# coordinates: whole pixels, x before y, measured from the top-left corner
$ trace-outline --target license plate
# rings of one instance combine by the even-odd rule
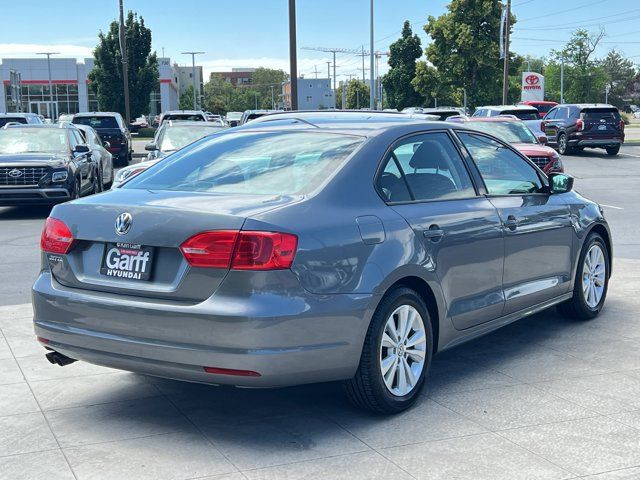
[[[598,128],[598,130],[607,130],[607,126],[605,125],[599,125]]]
[[[149,280],[151,275],[153,260],[153,247],[143,246],[138,244],[122,243],[108,243],[106,244],[100,271],[101,274],[110,277],[137,280]]]

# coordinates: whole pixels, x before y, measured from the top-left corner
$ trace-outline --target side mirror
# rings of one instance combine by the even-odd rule
[[[80,154],[89,153],[90,151],[90,149],[88,145],[84,144],[79,144],[77,145],[76,145],[73,151],[75,152],[73,153]]]
[[[560,173],[551,173],[548,175],[550,190],[550,194],[556,194],[567,193],[573,189],[574,179],[573,177]]]
[[[154,151],[158,150],[158,149],[157,145],[153,142],[151,142],[145,145],[145,150],[148,151]]]
[[[543,134],[543,135],[536,136],[540,144],[545,145],[548,143],[548,140],[547,136]]]

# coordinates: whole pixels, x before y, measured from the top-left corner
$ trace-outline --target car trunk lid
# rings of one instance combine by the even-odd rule
[[[119,189],[114,191],[58,206],[52,211],[51,216],[63,221],[71,231],[76,242],[74,248],[66,255],[46,254],[53,275],[58,282],[69,287],[146,297],[169,299],[188,302],[201,301],[212,295],[226,275],[228,269],[190,267],[179,248],[189,237],[204,231],[221,230],[240,230],[247,217],[297,201],[295,197],[252,195],[226,195],[184,192],[153,191],[133,189]],[[123,254],[133,257],[139,250],[141,257],[134,269],[141,265],[145,253],[149,252],[144,261],[150,278],[144,280],[145,275],[122,275],[107,268],[124,259]],[[123,213],[129,213],[131,221],[129,230],[121,236],[116,231],[116,222]]]
[[[580,117],[583,123],[583,135],[590,137],[616,137],[622,134],[621,116],[616,108],[587,108],[582,110]]]

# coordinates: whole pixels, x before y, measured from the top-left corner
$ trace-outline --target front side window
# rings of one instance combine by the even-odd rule
[[[476,193],[468,173],[459,154],[447,133],[441,132],[413,136],[399,143],[393,150],[386,160],[385,168],[378,179],[378,188],[387,202],[446,200],[473,197]]]
[[[553,108],[548,112],[544,118],[546,120],[551,120],[555,118],[557,118],[556,117],[558,110],[557,108]]]
[[[306,194],[313,191],[336,172],[363,141],[363,137],[349,135],[314,132],[234,132],[197,141],[168,157],[128,182],[123,188],[233,194],[250,194],[281,195]]]
[[[535,169],[515,153],[500,143],[488,137],[466,133],[458,131],[458,135],[469,152],[482,176],[489,195],[519,195],[537,193],[542,190],[543,185]]]

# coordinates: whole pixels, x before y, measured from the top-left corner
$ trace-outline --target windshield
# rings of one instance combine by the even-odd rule
[[[109,116],[80,116],[78,117],[74,117],[73,122],[75,124],[81,124],[90,126],[95,129],[118,129],[119,126],[115,117]]]
[[[531,131],[524,124],[515,121],[511,122],[499,122],[470,121],[466,125],[470,128],[492,135],[502,140],[507,143],[538,143],[537,139]]]
[[[208,126],[196,126],[190,125],[188,126],[179,126],[167,127],[163,132],[160,146],[160,150],[164,152],[175,151],[203,137],[220,131],[220,128]]]
[[[43,129],[39,128],[22,128],[18,127],[10,128],[0,130],[0,154],[39,153],[62,153],[68,151],[66,134],[66,130],[62,129],[47,128]]]
[[[538,104],[534,105],[538,110],[539,113],[546,113],[550,111],[556,105],[552,104]]]
[[[126,184],[124,188],[148,189],[221,193],[265,194],[274,195],[305,194],[315,189],[338,169],[349,155],[362,143],[364,138],[342,134],[299,132],[239,132],[207,138],[199,141],[168,157]]]
[[[26,118],[22,117],[4,117],[0,118],[0,127],[2,127],[8,123],[14,123],[27,124],[27,122]]]
[[[203,121],[205,120],[201,114],[168,114],[163,117],[163,121],[175,120],[190,121]]]
[[[512,115],[516,117],[521,120],[535,120],[539,119],[539,115],[537,111],[525,110],[506,110],[501,112],[501,115]]]

